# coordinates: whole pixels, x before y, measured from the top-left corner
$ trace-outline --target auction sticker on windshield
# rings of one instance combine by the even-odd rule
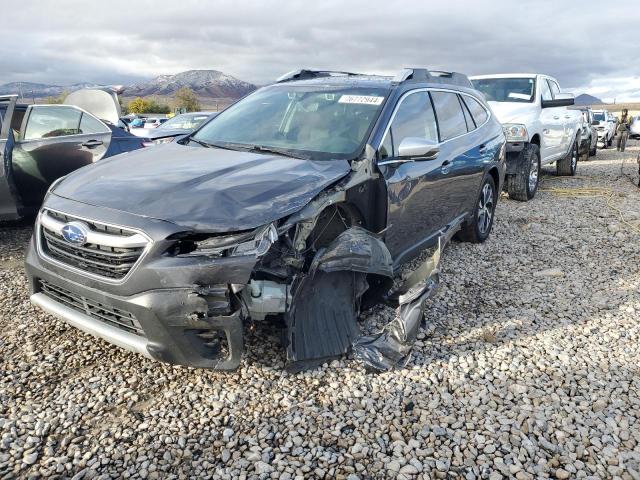
[[[380,105],[384,99],[384,97],[376,96],[352,95],[342,95],[338,102],[338,103],[359,104]]]

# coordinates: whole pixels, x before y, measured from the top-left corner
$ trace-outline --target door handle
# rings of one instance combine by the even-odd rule
[[[482,154],[487,152],[488,148],[486,144],[483,144],[479,146],[479,153],[481,153]]]
[[[556,120],[560,118],[559,116],[555,115],[554,114],[553,119],[555,119]]]
[[[446,167],[450,165],[451,165],[452,161],[450,160],[445,160],[441,165],[442,167]]]
[[[550,133],[550,130],[548,129],[543,129],[543,134],[545,134],[545,135]]]
[[[86,142],[81,145],[88,148],[94,148],[99,146],[103,144],[103,142],[99,140],[90,140]]]
[[[566,116],[563,118],[567,119],[572,118],[568,115],[564,115]]]

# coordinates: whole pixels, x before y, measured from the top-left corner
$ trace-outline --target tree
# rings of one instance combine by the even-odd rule
[[[138,114],[142,113],[146,113],[149,106],[149,101],[140,97],[138,97],[130,102],[129,102],[128,106],[128,110],[130,113],[134,113]]]
[[[200,110],[201,108],[196,95],[194,91],[187,87],[183,87],[177,91],[175,96],[176,106],[179,108],[185,108],[187,112],[191,112]]]
[[[62,104],[69,92],[65,90],[57,96],[50,96],[45,98],[44,101],[47,104]]]
[[[127,107],[128,111],[131,113],[139,114],[148,113],[165,114],[170,113],[170,109],[168,105],[160,103],[152,99],[138,97],[130,102]]]

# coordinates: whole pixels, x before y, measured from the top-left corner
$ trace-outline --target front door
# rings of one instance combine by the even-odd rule
[[[418,90],[404,95],[400,100],[379,150],[379,167],[386,181],[388,196],[387,228],[385,240],[396,264],[401,263],[416,252],[446,224],[444,211],[439,202],[444,185],[442,169],[448,165],[447,157],[440,155],[430,160],[398,159],[398,147],[404,138],[418,138],[439,142],[436,119],[428,91]]]
[[[566,108],[562,107],[548,107],[541,109],[541,115],[540,119],[542,126],[541,153],[541,158],[545,161],[552,161],[557,159],[564,153],[565,131],[565,121],[564,116]],[[543,77],[539,77],[539,81],[540,101],[553,100],[553,95],[548,80]]]
[[[111,140],[111,130],[98,119],[76,107],[65,105],[31,106],[25,116],[21,130],[21,138],[14,149],[13,163],[17,187],[26,206],[33,207],[39,206],[49,186],[57,179],[79,168],[103,158]]]
[[[11,127],[17,96],[13,96],[0,97],[0,220],[14,220],[20,218],[20,206],[19,199],[17,195],[13,176],[12,161],[12,155],[14,144],[14,135]]]

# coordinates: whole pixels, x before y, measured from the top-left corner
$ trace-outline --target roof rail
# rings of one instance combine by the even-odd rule
[[[430,70],[423,68],[405,68],[398,73],[393,79],[393,82],[398,84],[410,81],[416,81],[436,83],[452,84],[470,88],[473,88],[471,83],[467,76],[461,73]]]
[[[289,81],[298,80],[327,77],[338,76],[357,76],[362,74],[350,72],[340,71],[329,71],[319,70],[302,69],[296,70],[287,73],[276,80],[276,83],[281,83]]]

